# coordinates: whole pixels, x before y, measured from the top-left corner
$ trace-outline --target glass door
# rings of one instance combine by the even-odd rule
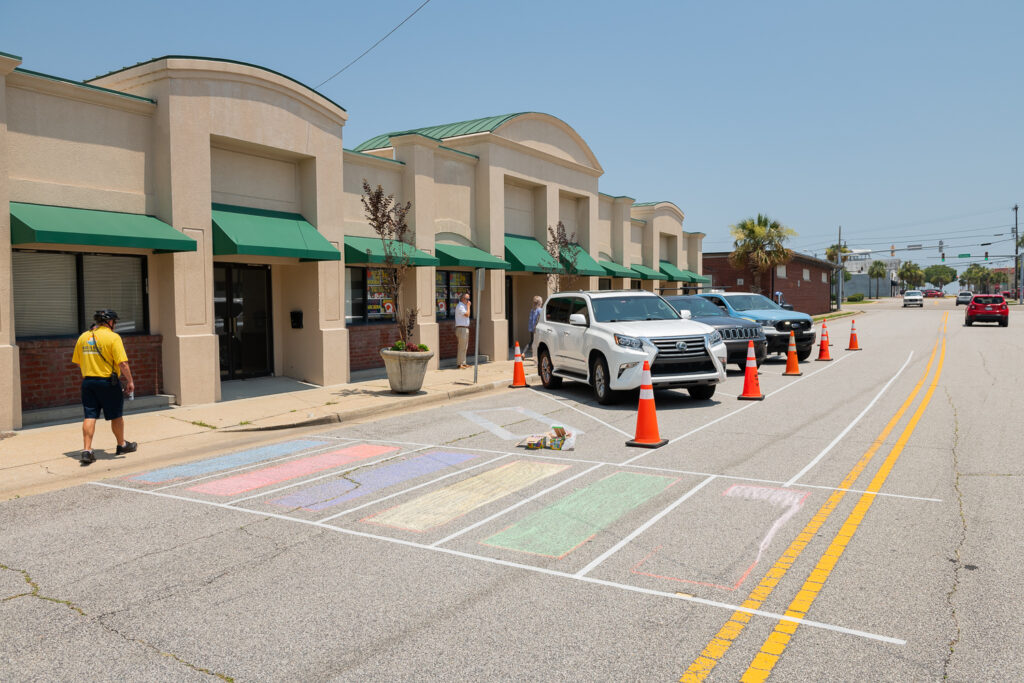
[[[229,264],[214,264],[214,277],[215,326],[219,343],[221,379],[226,380],[269,375],[272,371],[272,336],[269,267]]]

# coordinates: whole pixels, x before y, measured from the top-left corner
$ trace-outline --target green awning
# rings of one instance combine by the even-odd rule
[[[346,264],[383,264],[387,261],[383,241],[376,237],[366,237],[344,236],[345,254]],[[390,243],[397,247],[395,251],[395,258],[402,259],[405,254],[409,254],[409,264],[415,266],[436,266],[440,263],[438,259],[403,242],[395,242]]]
[[[707,284],[711,284],[711,278],[709,277],[702,276],[691,271],[685,270],[687,271],[682,271],[692,278],[690,282],[696,283]]]
[[[511,264],[510,271],[544,273],[564,273],[564,270],[545,249],[543,245],[534,238],[505,234],[505,259]]]
[[[598,261],[598,263],[606,272],[606,274],[612,277],[622,278],[639,279],[641,278],[640,274],[633,270],[615,262],[605,261]]]
[[[567,272],[575,275],[586,276],[604,276],[605,272],[603,268],[580,246],[576,244],[570,244],[560,252],[560,260]]]
[[[195,241],[155,217],[145,215],[44,205],[30,204],[11,201],[10,206],[12,244],[44,244],[135,248],[163,251],[196,251],[197,245]]]
[[[511,266],[508,262],[493,255],[471,246],[440,244],[435,244],[435,250],[441,266],[458,266],[504,270],[508,270]]]
[[[639,274],[640,278],[644,280],[667,280],[666,276],[659,272],[642,265],[634,264],[629,267],[634,271]]]
[[[213,204],[212,210],[213,228],[213,255],[242,255],[283,257],[322,261],[341,260],[340,252],[312,225],[299,214],[219,204]]]
[[[659,261],[660,271],[670,281],[691,283],[695,281],[689,271],[681,270],[673,264],[667,261]]]

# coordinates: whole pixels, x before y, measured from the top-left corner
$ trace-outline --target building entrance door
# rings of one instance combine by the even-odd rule
[[[221,379],[228,380],[269,375],[272,371],[272,336],[269,267],[234,264],[214,264],[214,298],[216,331],[218,335]]]

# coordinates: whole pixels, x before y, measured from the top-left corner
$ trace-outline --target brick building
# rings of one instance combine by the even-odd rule
[[[795,310],[814,315],[831,311],[830,295],[833,263],[796,252],[789,263],[779,266],[771,273],[762,275],[760,293],[770,296],[775,292],[782,292],[785,301],[793,305]],[[749,268],[737,269],[729,261],[730,252],[703,253],[703,274],[711,278],[710,288],[730,292],[755,291],[753,273]]]

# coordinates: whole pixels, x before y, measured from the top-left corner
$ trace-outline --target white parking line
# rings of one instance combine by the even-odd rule
[[[717,423],[741,413],[757,405],[757,403],[748,403],[748,404],[700,426],[670,440],[666,446],[670,445],[705,429]],[[827,366],[821,369],[801,377],[778,389],[765,395],[766,398],[782,392],[788,389],[801,381],[812,377],[837,365],[844,360],[851,357],[851,355],[845,355]],[[623,464],[629,464],[652,453],[661,449],[649,449],[625,461]]]
[[[534,389],[530,389],[532,393],[539,395],[554,401],[565,407],[569,408],[586,416],[605,426],[626,436],[631,438],[634,436],[627,432],[596,417],[579,409],[572,405],[566,400],[564,401]]]
[[[646,470],[705,477],[714,476],[721,479],[770,484],[782,486],[785,481],[725,474],[637,464],[631,464],[580,458],[572,458],[554,455],[554,451],[534,451],[512,452],[481,448],[446,445],[435,445],[389,440],[367,439],[357,439],[361,442],[374,443],[392,443],[408,445],[423,445],[434,448],[454,448],[458,450],[479,452],[507,456],[534,458],[592,465],[603,465],[613,467],[625,467]],[[819,485],[801,484],[802,488],[812,488],[833,491],[844,491],[856,493],[869,493],[882,497],[891,497],[930,502],[942,502],[942,499],[889,493],[876,492]]]
[[[598,566],[605,560],[617,552],[651,526],[716,478],[713,474],[702,481],[666,508],[653,517],[594,560],[574,575],[579,578],[584,576]]]
[[[169,494],[126,487],[100,482],[87,482],[92,485],[130,492],[201,504],[268,518],[273,518],[325,529],[338,533],[380,541],[523,570],[622,590],[689,602],[731,611],[739,611],[777,621],[786,621],[809,627],[842,633],[876,641],[905,646],[905,640],[822,622],[792,617],[786,615],[685,595],[660,591],[583,576],[576,576],[570,573],[473,554],[442,547],[436,547],[416,542],[333,526],[320,521],[306,520],[283,515]]]
[[[600,463],[588,469],[558,483],[513,505],[467,527],[431,544],[432,547],[436,547],[485,524],[507,513],[512,511],[529,502],[545,495],[576,479],[585,475],[603,466],[604,465]]]
[[[786,482],[785,487],[790,487],[822,460],[825,456],[864,416],[875,404],[909,364],[914,354],[912,350],[906,361],[854,420],[841,432],[814,458],[801,470],[796,475]]]

